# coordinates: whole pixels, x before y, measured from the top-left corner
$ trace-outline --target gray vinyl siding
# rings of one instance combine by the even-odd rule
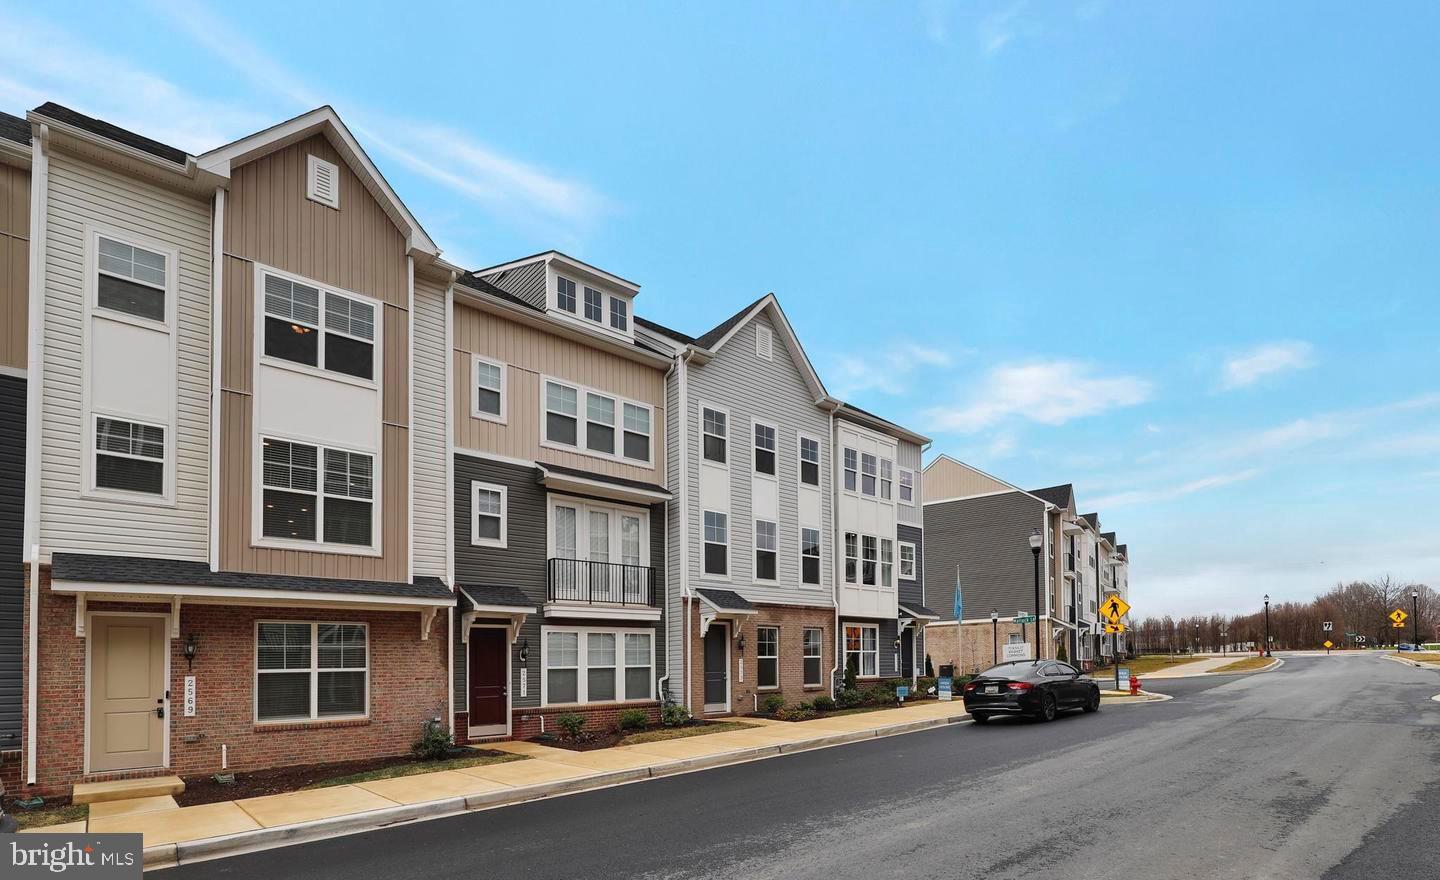
[[[897,502],[897,520],[900,524],[918,527],[923,527],[923,496],[921,488],[922,474],[922,451],[918,444],[901,439],[897,444],[897,466],[914,472],[915,483],[912,506]]]
[[[61,551],[138,555],[201,561],[209,559],[209,467],[211,384],[210,357],[211,279],[211,205],[57,153],[50,163],[44,280],[44,391],[41,444],[41,554]],[[83,310],[86,224],[113,228],[161,242],[178,250],[176,437],[172,446],[177,457],[174,506],[135,506],[124,501],[82,496],[82,398],[84,393]]]
[[[24,569],[22,562],[25,442],[26,420],[26,379],[0,374],[0,751],[18,748],[20,744],[22,679],[22,636]]]
[[[543,310],[547,308],[546,273],[544,260],[537,261],[487,276],[483,276],[485,280]]]
[[[447,576],[448,555],[445,530],[447,509],[446,469],[448,412],[445,394],[449,360],[446,348],[446,288],[427,281],[417,280],[414,293],[413,402],[413,564],[416,575]]]
[[[898,542],[913,543],[916,547],[916,580],[912,581],[897,578],[899,601],[903,603],[916,603],[927,606],[925,584],[925,558],[923,542],[923,529],[901,523],[897,528],[897,538]],[[898,549],[897,551],[897,573],[898,571]]]
[[[764,603],[833,606],[833,514],[831,502],[831,435],[828,415],[818,407],[803,377],[767,313],[762,313],[740,328],[708,364],[688,368],[685,422],[688,463],[686,481],[690,538],[686,549],[693,587],[708,585],[738,590],[750,600]],[[703,574],[703,513],[699,496],[701,460],[701,407],[710,403],[728,410],[728,455],[730,474],[730,578]],[[777,476],[779,483],[779,521],[777,525],[777,584],[755,584],[752,493],[753,451],[752,418],[777,427]],[[799,581],[798,461],[798,431],[819,440],[821,451],[820,478],[821,586],[801,588]],[[755,356],[756,325],[769,326],[774,340],[772,361]]]
[[[844,658],[844,626],[851,624],[856,624],[877,627],[877,665],[879,678],[893,678],[899,675],[899,659],[895,644],[898,632],[898,619],[885,619],[849,618],[841,617],[841,631],[838,635],[840,650],[841,665],[837,673],[837,680],[843,679],[845,673]],[[864,688],[866,679],[862,679],[860,687]]]
[[[460,585],[497,585],[517,588],[529,598],[536,612],[527,616],[512,648],[511,706],[515,708],[540,707],[542,609],[547,599],[547,491],[538,481],[538,469],[456,453],[454,479],[456,584]],[[475,481],[506,487],[506,548],[478,547],[471,545],[471,483]],[[665,566],[664,562],[665,504],[650,506],[650,545],[658,600],[664,601]],[[454,686],[456,712],[466,711],[467,644],[462,643],[458,613],[456,619]],[[655,635],[656,677],[667,669],[663,617]],[[638,628],[645,624],[566,618],[564,624]],[[528,693],[521,697],[519,647],[527,642]]]
[[[1019,611],[1030,612],[1034,609],[1033,555],[1028,543],[1032,531],[1043,526],[1043,503],[1018,491],[1000,494],[924,506],[925,534],[930,539],[925,561],[925,578],[937,600],[929,606],[944,619],[954,619],[952,589],[958,565],[965,619],[988,618],[993,609],[1006,618]]]

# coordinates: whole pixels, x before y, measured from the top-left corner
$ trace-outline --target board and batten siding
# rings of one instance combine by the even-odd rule
[[[833,607],[833,565],[832,456],[829,416],[819,406],[766,311],[742,326],[707,364],[687,367],[687,405],[686,424],[689,539],[687,549],[692,589],[706,586],[738,590],[750,600],[773,604]],[[703,507],[700,487],[702,463],[701,440],[701,410],[708,404],[728,410],[729,522],[730,556],[729,578],[705,574],[703,570]],[[779,511],[777,530],[777,582],[754,582],[753,469],[753,419],[777,427],[777,468]],[[801,586],[799,572],[798,435],[801,431],[820,442],[821,585]],[[771,361],[756,356],[756,326],[768,327],[774,340]]]
[[[47,201],[45,288],[45,351],[41,448],[41,556],[60,551],[137,555],[203,561],[208,560],[208,517],[210,420],[211,212],[210,202],[193,199],[58,152],[51,155]],[[162,243],[178,251],[176,340],[175,437],[176,468],[174,506],[138,505],[121,500],[82,496],[82,411],[85,379],[82,353],[87,225],[108,227]]]
[[[226,202],[220,464],[220,568],[233,571],[402,582],[409,580],[409,445],[409,298],[405,237],[323,135],[317,135],[235,168]],[[257,263],[381,302],[376,322],[383,325],[379,385],[382,409],[375,463],[382,485],[373,511],[379,519],[380,556],[364,556],[339,552],[253,546],[252,458],[255,410],[254,365],[260,353],[255,335],[255,275]],[[308,154],[338,165],[340,184],[339,210],[305,198]]]
[[[28,305],[30,173],[28,169],[0,164],[0,367],[21,370],[26,369],[28,340]]]
[[[930,607],[944,619],[954,619],[952,590],[958,565],[965,619],[987,619],[993,609],[1007,619],[1018,612],[1031,613],[1035,606],[1033,556],[1029,543],[1030,534],[1044,524],[1044,503],[1019,491],[926,505],[924,535],[929,538],[925,560],[925,577],[938,602]]]
[[[22,637],[25,570],[22,564],[24,510],[26,407],[27,381],[22,378],[0,374],[0,561],[0,637],[0,751],[15,749],[20,745],[22,709]]]
[[[454,312],[453,401],[455,447],[516,459],[556,464],[600,474],[658,484],[665,478],[665,367],[645,365],[457,302]],[[652,432],[653,468],[542,445],[543,375],[591,388],[653,407]],[[472,414],[472,360],[475,355],[506,364],[505,423],[475,418]],[[584,419],[584,396],[580,400],[580,417]],[[617,439],[621,409],[617,405]]]
[[[900,438],[897,442],[897,467],[912,471],[914,476],[913,504],[907,505],[899,500],[898,472],[896,478],[897,523],[923,528],[923,488],[922,451],[920,445]]]
[[[923,501],[928,502],[967,497],[986,493],[1012,491],[1014,487],[967,466],[944,457],[940,457],[933,460],[925,472]]]
[[[447,289],[435,282],[417,278],[415,284],[414,327],[413,440],[414,464],[413,525],[414,569],[417,575],[446,576],[448,566],[446,519],[449,496],[446,478],[448,411],[445,395],[448,354],[446,346]]]

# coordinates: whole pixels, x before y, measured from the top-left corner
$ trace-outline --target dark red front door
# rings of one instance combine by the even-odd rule
[[[498,628],[476,628],[471,630],[469,641],[469,725],[475,727],[506,724],[507,696],[506,630]]]

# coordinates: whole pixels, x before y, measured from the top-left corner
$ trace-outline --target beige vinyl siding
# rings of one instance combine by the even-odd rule
[[[41,465],[41,541],[44,554],[59,550],[203,560],[208,559],[208,485],[210,369],[210,203],[192,199],[55,152],[50,163],[45,279],[45,361]],[[177,455],[175,506],[142,506],[101,498],[81,498],[82,444],[84,242],[86,223],[108,226],[162,242],[178,250],[176,435],[174,447]]]
[[[233,170],[224,226],[226,252],[383,301],[403,309],[408,306],[404,237],[323,135],[316,135]],[[340,208],[336,210],[305,198],[307,165],[310,154],[339,166]]]
[[[0,366],[24,370],[27,363],[30,175],[28,169],[0,164]]]
[[[927,502],[966,497],[985,493],[1011,491],[1013,487],[962,464],[946,458],[936,458],[924,471],[922,499]]]
[[[418,278],[415,283],[414,330],[413,440],[414,462],[413,528],[414,568],[416,575],[444,576],[447,572],[446,513],[449,497],[446,490],[447,416],[445,385],[448,356],[446,345],[446,288]]]
[[[547,462],[617,477],[663,484],[665,471],[665,369],[650,367],[501,317],[456,304],[453,359],[455,447],[520,459]],[[576,383],[654,407],[651,429],[654,467],[644,467],[541,446],[541,375]],[[472,356],[477,355],[506,364],[506,424],[474,418],[471,414]]]

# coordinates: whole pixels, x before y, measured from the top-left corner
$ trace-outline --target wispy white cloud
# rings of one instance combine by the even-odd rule
[[[994,367],[979,380],[977,390],[959,405],[934,407],[926,412],[932,430],[962,433],[973,433],[1010,421],[1028,421],[1052,426],[1115,409],[1139,404],[1151,398],[1154,384],[1142,378],[1126,375],[1099,375],[1091,365],[1069,360],[1041,360]]]
[[[956,356],[950,352],[912,341],[902,340],[893,343],[883,350],[870,352],[863,356],[848,354],[839,357],[830,372],[834,392],[842,398],[871,391],[892,395],[901,395],[909,392],[916,373],[926,368],[946,368],[953,364]]]
[[[1229,358],[1223,363],[1220,384],[1222,390],[1231,390],[1250,386],[1269,376],[1308,368],[1314,365],[1313,346],[1304,341],[1279,341],[1260,345]]]
[[[1026,0],[1017,0],[1009,5],[981,17],[978,24],[976,33],[981,53],[987,57],[996,55],[1005,49],[1017,36],[1021,22],[1021,16],[1027,5]]]
[[[1086,506],[1105,511],[1150,504],[1178,499],[1192,494],[1248,481],[1260,475],[1263,471],[1258,468],[1250,468],[1236,472],[1214,474],[1173,485],[1121,491],[1108,495],[1087,499]]]
[[[953,8],[953,0],[919,0],[918,9],[926,37],[933,42],[942,45],[948,45],[951,39],[950,18]]]

